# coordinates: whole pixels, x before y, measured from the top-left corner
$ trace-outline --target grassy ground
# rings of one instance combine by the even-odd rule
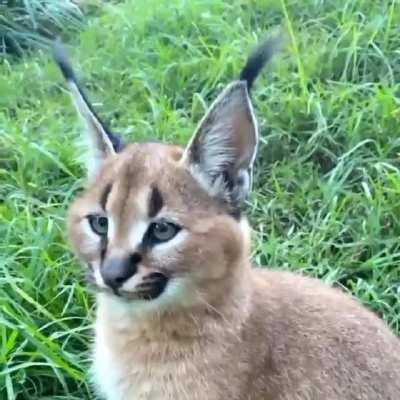
[[[183,1],[136,0],[115,5],[106,5],[102,15],[89,21],[87,28],[71,42],[73,55],[100,113],[108,119],[114,128],[132,139],[156,137],[172,142],[185,143],[209,101],[239,71],[246,54],[259,37],[280,24],[294,35],[291,51],[280,57],[257,83],[254,98],[262,135],[255,189],[249,207],[254,229],[254,256],[259,263],[299,270],[346,287],[364,303],[380,314],[395,331],[400,332],[400,170],[400,62],[400,5],[397,1],[349,0],[305,1],[263,0],[225,2],[221,0]],[[64,213],[71,198],[80,185],[83,174],[74,140],[78,136],[79,126],[58,72],[45,53],[36,55],[17,64],[0,62],[0,399],[75,399],[90,398],[87,375],[91,332],[92,301],[80,279],[80,269],[73,260],[64,236]]]

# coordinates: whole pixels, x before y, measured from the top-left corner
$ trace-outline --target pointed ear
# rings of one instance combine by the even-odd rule
[[[224,90],[212,105],[199,125],[183,156],[183,161],[200,184],[212,195],[228,201],[235,207],[239,206],[242,201],[246,198],[251,188],[252,174],[252,168],[256,153],[258,141],[257,126],[245,81],[235,81]]]
[[[93,175],[99,168],[104,159],[120,151],[123,147],[122,141],[114,134],[108,131],[100,119],[95,112],[92,106],[79,86],[74,71],[60,42],[56,42],[53,48],[53,56],[61,71],[68,85],[76,110],[85,123],[89,145],[89,155],[87,164],[89,175]]]

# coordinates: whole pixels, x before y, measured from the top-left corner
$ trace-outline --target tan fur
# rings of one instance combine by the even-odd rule
[[[109,251],[129,252],[135,250],[127,239],[130,229],[139,220],[145,220],[143,205],[151,185],[157,185],[166,201],[160,213],[175,219],[185,228],[185,235],[176,247],[157,253],[157,248],[144,254],[137,273],[141,277],[152,271],[164,271],[177,285],[160,298],[152,301],[129,300],[129,294],[119,298],[105,288],[98,286],[94,374],[97,388],[109,400],[187,400],[400,400],[400,342],[379,319],[348,296],[315,280],[285,272],[251,268],[249,260],[249,235],[246,222],[232,217],[221,202],[209,196],[179,161],[183,151],[177,147],[158,144],[135,144],[127,147],[122,153],[109,157],[103,164],[99,173],[70,208],[68,223],[70,237],[77,254],[95,270],[99,264],[99,243],[84,231],[82,225],[86,214],[99,211],[99,199],[106,186],[112,182],[112,189],[107,202],[107,212],[113,219],[115,233],[109,244]]]

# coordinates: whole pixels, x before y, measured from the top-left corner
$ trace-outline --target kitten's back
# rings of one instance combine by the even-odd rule
[[[256,269],[253,271],[254,289],[252,300],[252,315],[248,325],[252,331],[253,340],[249,341],[249,345],[253,347],[252,356],[256,357],[263,353],[265,357],[264,362],[265,375],[263,379],[258,379],[260,394],[267,390],[280,395],[276,398],[301,399],[400,399],[400,344],[398,339],[379,318],[338,289],[329,288],[320,281],[286,272]]]

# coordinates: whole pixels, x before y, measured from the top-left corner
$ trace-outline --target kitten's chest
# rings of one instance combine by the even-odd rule
[[[135,354],[135,350],[139,353],[143,353],[143,349],[135,349],[134,345],[126,347],[125,352],[117,354],[98,337],[96,341],[93,369],[96,387],[106,400],[182,400],[219,399],[216,393],[220,391],[215,388],[210,377],[207,372],[205,364],[200,361],[201,354],[189,354],[185,356],[178,352],[174,358],[173,349],[164,348],[165,355],[158,349],[157,357],[152,360],[148,358],[142,360]],[[149,348],[148,351],[155,350]]]

